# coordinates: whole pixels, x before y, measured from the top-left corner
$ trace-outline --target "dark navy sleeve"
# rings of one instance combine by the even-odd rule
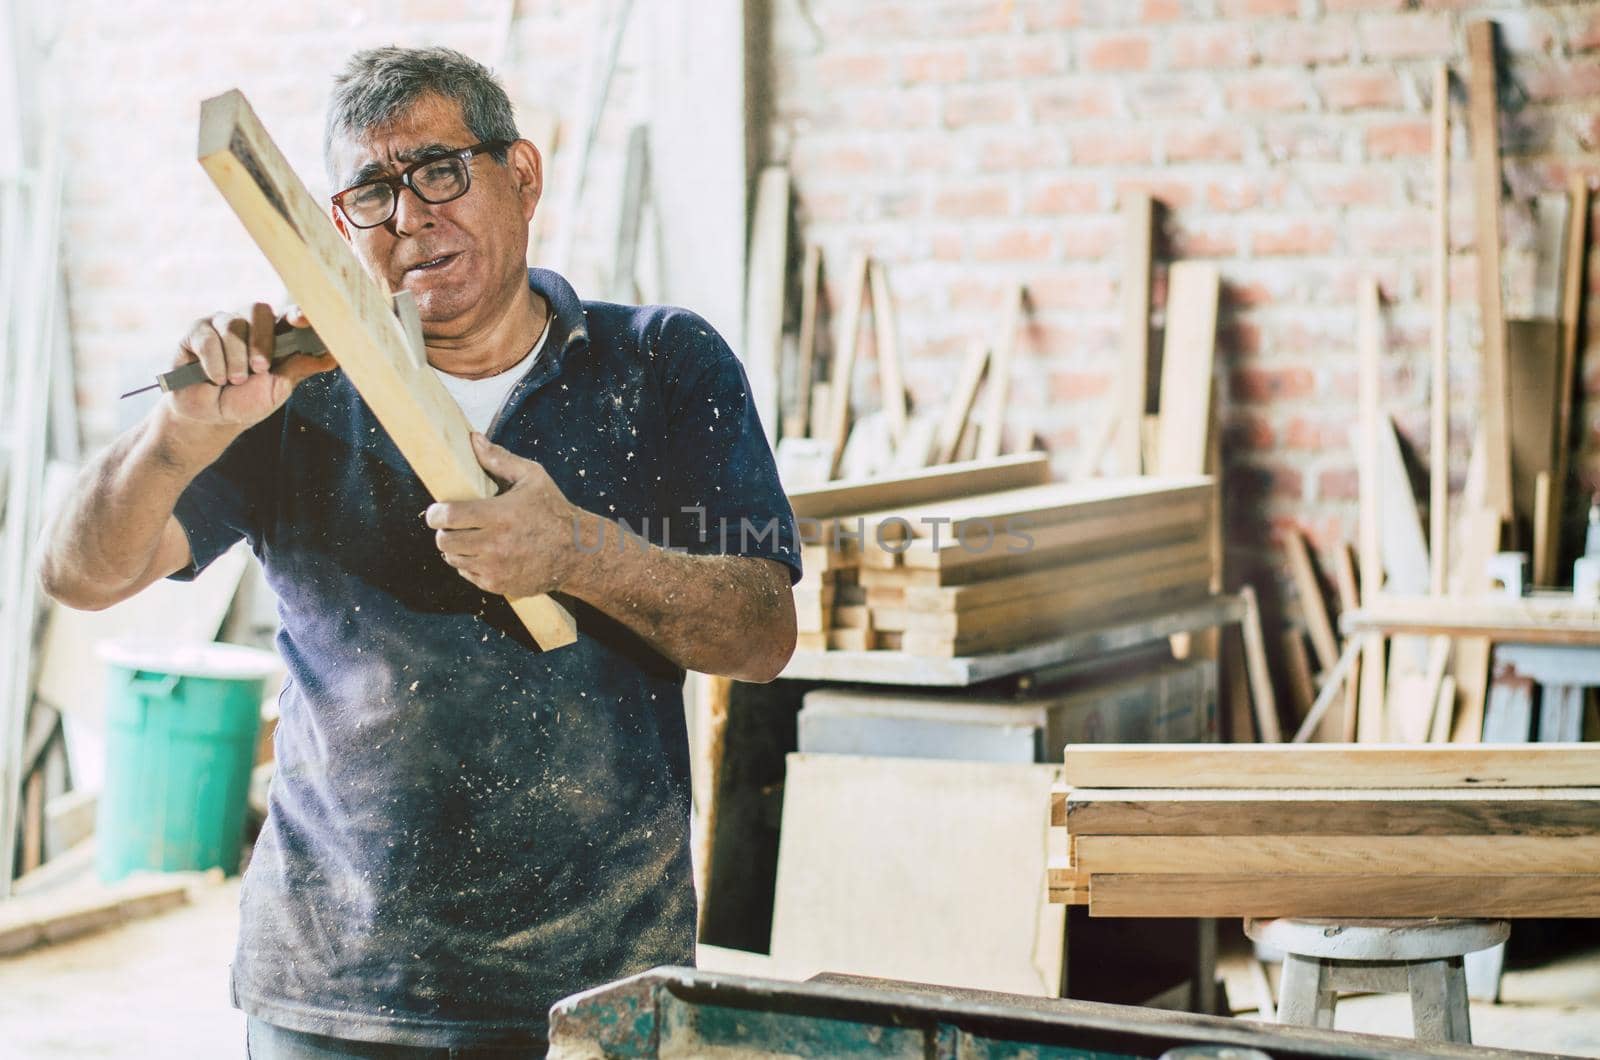
[[[696,554],[765,557],[788,565],[792,583],[800,578],[801,564],[792,511],[779,479],[773,455],[761,425],[744,370],[728,344],[707,322],[692,312],[676,310],[662,323],[658,349],[666,355],[663,388],[667,416],[666,489],[673,544]]]
[[[176,502],[174,514],[189,540],[191,564],[170,576],[176,581],[190,581],[241,539],[246,539],[259,556],[261,535],[276,463],[276,441],[280,438],[283,409],[243,432],[215,462],[195,477]]]

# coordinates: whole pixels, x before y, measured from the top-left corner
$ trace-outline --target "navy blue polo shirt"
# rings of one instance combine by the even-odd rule
[[[502,597],[482,593],[443,562],[421,517],[431,499],[342,371],[304,380],[281,410],[246,432],[184,492],[176,508],[194,557],[190,578],[242,537],[250,542],[279,601],[278,647],[290,674],[282,693],[270,811],[243,882],[241,932],[232,974],[235,1003],[256,1018],[306,1032],[428,1046],[537,1042],[545,1035],[548,1006],[570,993],[660,964],[692,964],[696,915],[688,842],[690,779],[680,669],[599,610],[559,596],[579,622],[576,644],[541,653]],[[552,309],[548,342],[491,427],[490,440],[542,464],[572,503],[693,552],[768,556],[800,571],[792,516],[737,358],[704,319],[682,309],[583,302],[558,274],[531,269],[528,281]]]

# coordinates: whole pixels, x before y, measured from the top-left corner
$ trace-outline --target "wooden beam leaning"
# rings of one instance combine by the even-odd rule
[[[1379,421],[1381,396],[1379,294],[1376,280],[1368,276],[1361,281],[1358,316],[1359,392],[1358,456],[1360,581],[1361,599],[1365,603],[1378,593],[1383,582],[1379,465]],[[1371,636],[1364,640],[1355,738],[1364,743],[1381,741],[1383,735],[1387,672],[1385,644],[1382,636]]]
[[[384,293],[370,277],[271,140],[241,92],[235,89],[202,103],[198,159],[341,366],[431,495],[440,500],[494,497],[497,490],[472,453],[467,419],[427,365],[421,351],[412,348]],[[576,640],[576,624],[568,612],[547,595],[509,601],[540,647],[548,651]]]
[[[1141,429],[1147,406],[1150,316],[1149,309],[1153,227],[1153,201],[1147,193],[1131,192],[1124,197],[1122,208],[1124,225],[1121,270],[1122,362],[1118,378],[1118,410],[1115,414],[1115,464],[1119,475],[1138,475],[1141,471]]]
[[[1160,744],[1071,744],[1064,750],[1065,783],[1080,788],[1166,788],[1247,789],[1270,788],[1390,788],[1400,781],[1411,788],[1583,787],[1600,779],[1600,742],[1586,743],[1517,745],[1359,745],[1317,744],[1289,747],[1260,744],[1214,745]]]
[[[1561,558],[1561,532],[1570,458],[1572,412],[1578,355],[1580,349],[1584,295],[1587,285],[1587,256],[1590,195],[1586,176],[1576,173],[1570,179],[1571,206],[1568,212],[1566,249],[1562,271],[1562,290],[1561,309],[1562,340],[1558,379],[1555,463],[1552,478],[1546,545],[1548,565],[1546,584],[1552,584],[1561,575],[1554,570]]]
[[[1448,570],[1449,436],[1449,386],[1448,371],[1449,311],[1449,104],[1449,72],[1443,61],[1435,68],[1433,110],[1434,171],[1433,296],[1430,438],[1430,592],[1440,596],[1446,591]]]
[[[1286,534],[1285,543],[1294,583],[1319,667],[1325,671],[1331,669],[1338,659],[1339,651],[1338,644],[1328,612],[1326,601],[1316,574],[1304,534],[1299,529],[1292,529]]]
[[[1512,518],[1511,463],[1506,397],[1507,387],[1500,235],[1501,177],[1498,122],[1498,95],[1495,59],[1495,23],[1481,20],[1468,27],[1469,75],[1469,124],[1472,155],[1473,193],[1478,261],[1479,303],[1483,334],[1481,392],[1486,447],[1486,502],[1503,520]]]
[[[1167,316],[1160,384],[1159,435],[1156,472],[1163,475],[1194,474],[1219,470],[1206,467],[1212,423],[1213,372],[1220,279],[1216,265],[1197,262],[1179,262],[1169,270]]]

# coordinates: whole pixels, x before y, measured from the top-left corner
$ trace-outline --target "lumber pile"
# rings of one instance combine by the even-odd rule
[[[898,649],[919,656],[946,657],[1007,649],[1024,642],[1206,596],[1216,566],[1212,532],[1217,508],[1212,480],[1204,476],[1150,477],[1070,483],[1047,482],[1048,465],[1039,453],[969,463],[858,485],[841,484],[791,494],[805,551],[806,575],[796,589],[802,650]]]
[[[1066,829],[1067,858],[1049,869],[1053,901],[1088,905],[1090,915],[1140,917],[1594,917],[1600,909],[1600,744],[1545,744],[1533,746],[1281,745],[1101,745],[1069,746],[1065,753],[1064,786],[1052,792],[1051,824]]]

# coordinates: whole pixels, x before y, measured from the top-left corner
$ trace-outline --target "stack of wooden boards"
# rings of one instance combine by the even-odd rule
[[[861,483],[843,483],[789,494],[800,526],[806,572],[795,592],[802,650],[899,649],[916,656],[948,657],[1010,648],[1020,643],[1198,599],[1209,593],[1216,566],[1214,527],[1218,508],[1213,479],[1203,476],[1130,478],[1070,484],[1048,482],[1049,466],[1043,454],[1020,454]]]
[[[1064,787],[1052,792],[1052,825],[1067,828],[1068,858],[1049,870],[1052,901],[1088,905],[1090,915],[1137,917],[1595,917],[1600,910],[1600,743],[1492,746],[1306,745],[1078,745],[1065,749]]]

